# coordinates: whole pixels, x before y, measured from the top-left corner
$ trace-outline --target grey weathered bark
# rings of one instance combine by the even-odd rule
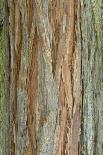
[[[101,37],[99,33],[101,30],[98,24],[96,24],[97,16],[94,12],[97,12],[93,6],[92,1],[72,0],[67,1],[63,0],[48,1],[44,0],[8,0],[9,14],[9,22],[7,25],[9,26],[10,48],[10,69],[10,86],[8,91],[10,92],[10,104],[8,101],[8,107],[10,107],[9,128],[9,134],[6,146],[9,146],[6,155],[66,155],[64,154],[73,155],[77,155],[81,154],[86,155],[101,155],[102,147],[102,121],[100,121],[102,118],[102,94],[97,94],[91,89],[97,88],[98,81],[102,78],[102,67],[100,63],[102,54],[101,49]],[[81,142],[79,136],[80,131],[79,130],[81,121],[82,121],[81,130]],[[98,4],[99,9],[101,5]],[[81,86],[79,85],[81,80]]]
[[[80,49],[81,51],[82,59],[81,67],[82,79],[82,112],[81,137],[81,146],[80,151],[81,149],[81,154],[86,155],[102,155],[103,153],[103,48],[102,50],[103,46],[102,47],[103,42],[102,38],[103,34],[102,29],[102,4],[103,6],[102,0],[97,1],[95,0],[87,0],[89,1],[83,0],[79,0],[78,3],[78,23],[79,31],[78,40]]]

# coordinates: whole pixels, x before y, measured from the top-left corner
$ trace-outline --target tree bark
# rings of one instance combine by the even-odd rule
[[[10,78],[9,82],[10,86],[8,91],[10,92],[10,102],[6,103],[10,110],[9,122],[9,127],[7,144],[8,148],[6,155],[81,155],[101,155],[102,151],[102,120],[102,94],[95,94],[93,90],[97,88],[97,85],[100,79],[102,80],[102,67],[99,61],[102,61],[101,45],[100,42],[101,40],[99,32],[97,35],[96,31],[101,30],[98,24],[96,24],[97,15],[94,13],[96,12],[91,1],[73,0],[57,0],[53,1],[49,0],[8,0],[9,14],[9,23],[7,24],[9,28],[10,46],[9,50],[10,50],[9,60],[10,64],[9,71],[10,69]],[[79,137],[81,127],[81,139]],[[97,8],[100,8],[99,3]],[[96,113],[96,118],[93,117]],[[101,84],[99,84],[100,88],[101,90]]]
[[[82,94],[82,108],[81,121],[82,119],[81,126],[81,144],[80,148],[81,152],[80,154],[87,155],[102,155],[103,153],[103,52],[103,48],[102,43],[103,45],[103,40],[102,35],[103,37],[102,26],[102,7],[103,3],[102,0],[97,1],[95,0],[87,0],[89,1],[83,0],[79,0],[78,3],[78,24],[79,30],[78,39],[78,44],[80,48],[81,57],[81,74]]]
[[[51,2],[53,1],[41,1],[36,0],[35,2],[31,1],[13,1],[9,1],[10,12],[9,17],[10,27],[10,52],[11,56],[10,69],[11,70],[10,75],[10,134],[9,132],[10,138],[10,155],[18,154],[19,155],[26,155],[33,154],[41,155],[45,154],[49,155],[54,154],[63,155],[67,153],[70,154],[77,154],[78,142],[79,124],[80,120],[79,115],[80,82],[80,55],[76,45],[76,31],[75,27],[76,11],[76,5],[74,1],[65,2],[59,1]]]

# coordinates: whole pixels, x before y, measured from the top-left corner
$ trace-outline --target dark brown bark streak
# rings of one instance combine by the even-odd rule
[[[35,124],[36,126],[35,118],[36,120],[35,116],[36,106],[38,91],[38,65],[37,60],[38,56],[37,54],[38,40],[37,31],[35,27],[34,33],[31,31],[33,34],[31,35],[35,38],[32,39],[31,48],[30,63],[28,69],[28,79],[27,77],[28,81],[27,87],[28,95],[28,118],[27,125],[29,137],[30,145],[31,151],[32,149],[32,154],[35,155],[36,147],[36,133]]]

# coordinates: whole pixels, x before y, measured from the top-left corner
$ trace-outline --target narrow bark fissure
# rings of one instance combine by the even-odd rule
[[[84,146],[83,141],[84,141],[83,138],[83,132],[84,134],[83,125],[83,105],[84,91],[84,87],[83,76],[84,78],[83,71],[83,64],[82,66],[83,62],[82,63],[83,59],[83,51],[82,53],[83,49],[83,40],[82,31],[82,27],[81,22],[82,22],[81,7],[81,2],[79,2],[78,6],[79,4],[79,14],[78,12],[79,16],[79,22],[80,36],[80,41],[81,45],[80,43],[81,53],[81,79],[80,77],[81,81],[81,103],[80,107],[81,119],[81,125],[80,129],[81,133],[80,137],[79,150],[79,154],[84,155],[83,152],[84,148],[83,150],[83,144]]]

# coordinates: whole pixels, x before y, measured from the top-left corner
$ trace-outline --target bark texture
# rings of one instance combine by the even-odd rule
[[[4,117],[5,115],[3,122],[4,120],[4,126],[5,130],[2,132],[6,132],[3,134],[5,135],[4,142],[5,143],[3,147],[3,149],[4,155],[9,154],[9,137],[8,135],[10,126],[9,122],[10,124],[10,64],[11,66],[10,61],[10,54],[11,56],[10,49],[10,40],[9,25],[9,11],[8,2],[5,0],[4,3],[4,10],[6,10],[4,16],[4,47],[5,45],[4,54],[5,61],[4,64],[4,73],[5,79],[4,77],[5,83],[4,81],[5,87],[5,91],[4,106],[5,106],[4,111]]]
[[[80,120],[79,110],[80,94],[80,54],[77,48],[76,41],[76,29],[75,25],[76,17],[76,4],[74,0],[64,1],[58,0],[54,1],[38,0],[33,1],[31,0],[8,0],[9,11],[10,48],[10,106],[10,113],[9,150],[8,154],[13,155],[62,155],[67,154],[78,155],[78,140]]]
[[[81,52],[81,75],[82,95],[82,110],[81,121],[82,119],[81,126],[81,141],[80,154],[87,155],[102,155],[103,153],[103,44],[103,34],[102,30],[103,26],[102,19],[103,21],[102,12],[103,0],[95,1],[97,0],[79,0],[78,3],[78,31],[79,35],[78,36],[78,44],[80,48]]]
[[[3,23],[4,13],[4,8],[3,10],[4,6],[3,8],[4,4],[4,1],[2,0],[0,0],[0,27],[1,27]]]
[[[9,28],[10,46],[10,53],[9,57],[10,67],[10,79],[9,81],[10,103],[7,104],[10,114],[8,112],[9,124],[9,134],[7,142],[8,148],[6,155],[82,155],[102,155],[103,144],[102,140],[103,134],[102,118],[103,111],[102,96],[101,92],[102,88],[102,68],[103,70],[102,62],[101,41],[102,37],[100,33],[101,32],[101,28],[97,21],[98,18],[96,14],[97,11],[93,5],[95,1],[77,0],[34,0],[8,0],[9,13],[8,11],[9,21],[7,24]],[[94,93],[99,83],[99,93]],[[80,127],[81,123],[81,140],[79,139]],[[98,9],[100,9],[101,4],[98,2]]]

